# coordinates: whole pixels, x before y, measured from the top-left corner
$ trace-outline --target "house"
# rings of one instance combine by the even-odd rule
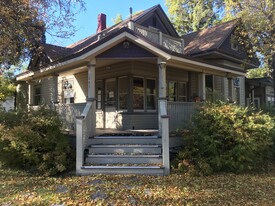
[[[258,109],[262,108],[269,108],[274,105],[274,94],[273,79],[270,77],[265,77],[261,78],[252,78],[248,79],[248,77],[245,82],[245,86],[246,92],[245,91],[246,97],[246,106],[253,106]]]
[[[28,105],[34,108],[42,104],[50,105],[58,111],[66,124],[68,131],[75,133],[77,141],[77,159],[76,168],[77,174],[106,173],[118,173],[169,174],[169,145],[176,144],[169,139],[169,130],[175,130],[187,121],[192,113],[194,101],[202,101],[214,98],[213,91],[219,93],[225,98],[245,105],[244,84],[244,76],[247,68],[255,67],[253,63],[247,63],[244,50],[240,50],[236,45],[231,46],[231,35],[237,26],[237,21],[233,21],[208,29],[180,37],[161,7],[157,5],[139,13],[111,27],[106,28],[106,15],[100,13],[97,33],[67,47],[45,44],[44,56],[32,60],[28,71],[17,76],[17,80],[28,84]],[[112,133],[98,136],[95,128],[112,129]],[[153,132],[145,133],[133,133],[137,130],[158,131],[157,136]],[[129,132],[121,134],[115,134],[114,130]],[[233,84],[237,78],[237,84]]]

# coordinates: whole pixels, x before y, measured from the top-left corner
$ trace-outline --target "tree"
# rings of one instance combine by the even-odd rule
[[[13,96],[16,90],[16,88],[12,81],[8,76],[2,75],[0,77],[0,102],[3,102],[4,101],[9,97]]]
[[[16,65],[21,61],[29,57],[33,53],[38,53],[42,50],[41,46],[45,41],[45,32],[46,32],[53,36],[65,38],[70,36],[76,31],[72,24],[75,14],[85,8],[84,0],[0,0],[0,70],[7,70],[12,65]]]
[[[123,21],[122,15],[120,14],[116,14],[118,15],[114,18],[112,18],[113,23],[116,24],[117,24]]]
[[[168,8],[168,11],[176,29],[180,34],[184,34],[202,29],[214,24],[214,22],[220,18],[219,12],[222,6],[222,0],[175,0],[166,0],[166,4]]]
[[[265,77],[270,76],[269,73],[269,69],[267,68],[258,68],[254,69],[251,69],[247,71],[247,78],[261,78]]]

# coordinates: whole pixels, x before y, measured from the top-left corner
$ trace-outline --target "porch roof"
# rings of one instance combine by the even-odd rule
[[[99,54],[126,40],[134,43],[161,58],[169,64],[173,66],[181,67],[182,64],[187,64],[190,68],[194,67],[195,70],[201,72],[214,70],[220,72],[225,72],[234,76],[239,75],[244,75],[246,71],[239,69],[233,69],[230,67],[222,65],[214,64],[208,61],[195,58],[187,55],[174,52],[162,46],[151,41],[145,37],[136,33],[132,30],[126,27],[122,27],[122,28],[99,40],[95,42],[89,46],[82,49],[76,52],[66,55],[62,58],[58,58],[36,71],[27,71],[18,75],[17,78],[18,81],[24,81],[39,77],[56,73],[65,69],[72,68],[75,66],[84,66],[86,65]],[[55,47],[58,51],[59,47]]]

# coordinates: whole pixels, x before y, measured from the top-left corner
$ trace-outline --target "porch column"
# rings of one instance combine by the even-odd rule
[[[86,101],[88,102],[92,102],[92,108],[91,125],[91,135],[94,136],[96,131],[96,104],[95,87],[95,72],[96,62],[94,58],[87,66],[88,70],[88,93]]]
[[[28,107],[30,107],[33,103],[33,82],[29,81],[27,81],[28,87]]]
[[[159,126],[159,134],[162,138],[162,154],[164,170],[164,175],[168,175],[170,172],[170,164],[169,143],[169,118],[167,114],[167,108],[166,87],[166,62],[164,62],[160,59],[158,59],[159,80],[159,93],[158,106]]]
[[[255,106],[255,101],[254,100],[255,96],[255,92],[254,85],[253,85],[251,86],[250,87],[251,95],[249,99],[249,105],[248,106],[256,107]]]
[[[161,123],[161,105],[165,106],[164,110],[165,109],[167,108],[166,88],[166,62],[161,61],[161,59],[159,59],[158,62],[159,83],[158,90],[158,106],[159,112],[158,110],[159,122],[159,134],[161,135],[162,128]],[[167,114],[166,112],[165,115]]]
[[[205,101],[206,99],[206,88],[205,77],[205,73],[200,73],[198,77],[199,83],[198,81],[199,90],[199,94],[198,94],[201,99],[201,100]]]
[[[233,101],[233,78],[231,77],[226,78],[228,79],[228,101],[231,102]]]

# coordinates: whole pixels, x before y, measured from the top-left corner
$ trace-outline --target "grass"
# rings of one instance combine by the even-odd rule
[[[130,175],[97,175],[78,177],[71,174],[67,174],[61,177],[47,177],[31,175],[21,171],[0,168],[0,205],[50,205],[54,204],[77,205],[117,205],[121,206],[126,205],[174,205],[220,205],[275,205],[275,165],[273,165],[273,169],[267,173],[249,174],[236,175],[234,174],[219,174],[203,177],[194,176],[189,174],[179,174],[175,173],[165,177],[140,176]]]

